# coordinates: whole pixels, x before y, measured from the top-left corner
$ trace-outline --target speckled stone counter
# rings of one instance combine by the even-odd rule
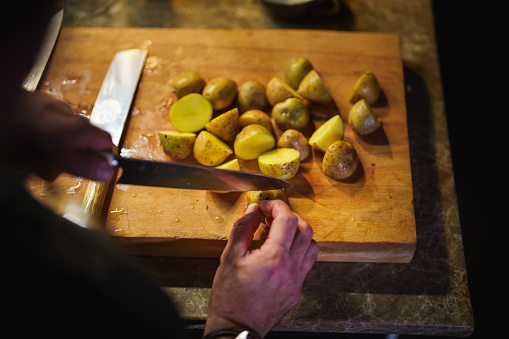
[[[281,331],[420,334],[450,336],[468,336],[473,330],[474,325],[469,295],[451,159],[449,142],[435,38],[431,2],[426,0],[401,1],[351,0],[342,2],[338,13],[327,16],[312,16],[296,21],[286,21],[275,18],[256,0],[191,1],[105,0],[82,1],[69,0],[62,2],[65,10],[64,26],[162,27],[243,29],[296,28],[398,33],[401,38],[407,97],[407,106],[417,232],[417,248],[413,261],[408,264],[335,263],[317,262],[305,281],[302,301],[285,316],[275,329]],[[211,284],[218,260],[162,257],[143,257],[161,278],[162,285],[174,301],[191,328],[201,328],[206,317]]]

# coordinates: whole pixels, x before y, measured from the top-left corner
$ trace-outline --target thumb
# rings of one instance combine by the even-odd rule
[[[253,203],[248,206],[246,213],[235,222],[231,231],[229,239],[222,256],[229,256],[240,257],[246,254],[251,244],[254,234],[259,226],[262,215],[259,205]]]

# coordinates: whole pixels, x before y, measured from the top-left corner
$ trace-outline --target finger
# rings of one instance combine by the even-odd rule
[[[298,260],[302,260],[309,246],[313,236],[313,230],[309,224],[298,215],[298,228],[293,242],[290,251],[294,257]]]
[[[245,214],[236,221],[233,226],[226,246],[223,255],[228,256],[240,257],[245,255],[251,245],[254,234],[256,230],[259,226],[262,214],[258,204],[250,204],[247,209]]]
[[[303,258],[302,263],[300,267],[299,277],[303,283],[305,278],[313,266],[316,261],[318,255],[319,249],[319,247],[316,241],[312,240],[309,245]]]
[[[294,213],[292,212],[287,204],[281,200],[264,200],[260,205],[262,211],[269,221],[272,217],[272,221],[270,224],[270,229],[266,243],[273,243],[278,244],[289,250],[293,242],[298,226],[299,217]]]
[[[91,151],[85,151],[69,150],[62,153],[57,162],[58,166],[62,171],[81,177],[96,181],[106,181],[110,180],[113,173],[113,168],[111,164],[102,154]]]

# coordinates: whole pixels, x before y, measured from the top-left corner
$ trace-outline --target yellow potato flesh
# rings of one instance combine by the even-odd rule
[[[172,158],[177,159],[183,159],[187,157],[192,154],[193,150],[193,145],[196,138],[196,134],[192,133],[173,131],[160,131],[158,132],[160,143],[164,152],[171,156]]]
[[[344,136],[344,126],[341,118],[339,115],[335,115],[317,128],[314,132],[309,139],[309,144],[310,146],[323,152],[325,152],[331,144],[338,140],[342,140]]]
[[[233,152],[231,148],[222,140],[211,133],[206,131],[201,131],[197,137],[194,144],[193,150],[193,154],[195,158],[200,164],[208,166],[216,166],[220,164],[226,160]]]
[[[197,132],[204,128],[206,124],[212,117],[213,111],[212,106],[209,101],[200,94],[196,93],[191,93],[181,98],[171,106],[169,114],[170,122],[177,131],[182,132]]]
[[[215,135],[219,137],[223,140],[227,142],[233,141],[236,135],[238,127],[238,123],[239,117],[238,108],[234,108],[222,114],[211,120],[205,125],[205,129]]]
[[[286,202],[286,195],[284,190],[280,189],[276,189],[272,190],[250,191],[248,191],[246,195],[247,199],[247,205],[254,203],[259,205],[263,200],[275,200],[277,199],[282,200]]]
[[[233,170],[240,171],[240,167],[238,159],[234,159],[217,166],[215,167],[219,169]],[[229,191],[213,191],[214,193],[223,194],[229,193]]]
[[[236,137],[234,144],[235,155],[239,158],[245,160],[252,160],[258,158],[258,156],[267,151],[274,148],[276,143],[275,139],[271,133],[266,128],[261,125],[256,124],[252,124],[243,128]]]
[[[264,153],[258,157],[258,162],[260,170],[263,174],[285,180],[289,180],[295,176],[300,166],[300,153],[296,150],[292,148],[277,148]]]

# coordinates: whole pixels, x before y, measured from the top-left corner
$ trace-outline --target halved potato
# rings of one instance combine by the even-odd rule
[[[252,160],[257,158],[263,153],[275,147],[276,142],[274,137],[270,131],[261,125],[257,124],[250,124],[242,129],[237,135],[234,142],[234,152],[237,157],[244,160]]]
[[[293,129],[287,129],[279,138],[277,142],[277,148],[293,148],[300,152],[300,160],[303,161],[309,156],[310,152],[310,147],[306,138],[303,133],[297,130]]]
[[[213,111],[211,103],[200,94],[198,93],[192,93],[187,95],[186,95],[174,103],[171,107],[169,113],[169,118],[171,123],[176,130],[180,132],[197,132],[204,128],[206,124],[212,117]]]
[[[297,173],[300,166],[300,153],[296,150],[292,148],[277,148],[272,150],[271,150],[264,153],[258,157],[258,162],[260,170],[263,174],[284,180],[288,180],[294,177]]]

